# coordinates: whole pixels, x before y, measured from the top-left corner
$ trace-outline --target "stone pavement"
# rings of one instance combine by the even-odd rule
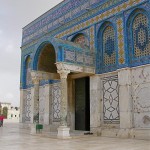
[[[98,137],[92,136],[75,138],[71,139],[65,140],[56,139],[38,135],[39,136],[31,135],[30,136],[29,131],[28,131],[24,129],[19,129],[19,123],[11,122],[13,123],[5,122],[4,123],[4,127],[0,127],[0,150],[150,150],[150,141],[146,140],[125,139],[112,138]]]

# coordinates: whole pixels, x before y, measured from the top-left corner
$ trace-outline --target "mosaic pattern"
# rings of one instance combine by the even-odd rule
[[[104,123],[109,123],[107,124],[115,123],[119,123],[120,118],[119,111],[119,102],[118,85],[118,76],[110,76],[112,77],[103,78],[103,115]]]
[[[94,53],[95,48],[94,35],[95,29],[94,31],[94,27],[93,25],[90,29],[90,51],[93,51]]]
[[[56,37],[61,38],[69,34],[71,34],[87,27],[88,26],[93,25],[93,24],[101,21],[111,16],[116,14],[117,13],[121,11],[123,11],[132,7],[135,5],[140,4],[138,3],[142,2],[146,0],[129,0],[117,6],[112,8],[107,11],[105,11],[86,21],[76,25],[71,28],[69,28],[66,30],[58,34]],[[115,1],[113,0],[113,3],[111,0],[107,2],[110,3],[106,5],[105,3],[105,7],[108,7],[108,5],[112,5],[110,4],[117,2],[118,0]],[[94,10],[98,12],[100,9],[100,7],[97,11],[96,9]]]
[[[83,19],[81,15],[84,13],[85,13],[86,9],[90,7],[90,8],[95,8],[95,6],[97,6],[102,5],[101,9],[104,9],[112,5],[112,4],[118,3],[118,1],[124,1],[122,0],[110,0],[111,2],[106,2],[105,1],[105,5],[100,2],[102,2],[104,3],[102,0],[95,0],[91,2],[90,0],[71,0],[67,2],[63,2],[63,4],[58,7],[54,7],[57,9],[52,9],[55,11],[49,11],[32,23],[31,23],[24,28],[23,31],[23,44],[29,42],[30,39],[36,38],[43,34],[53,30],[56,28],[61,26],[63,22],[67,23],[67,22],[72,20],[76,18],[76,16],[81,16],[82,20]],[[98,7],[97,10],[94,9],[94,13],[98,10],[100,10]],[[93,4],[98,4],[94,6]],[[79,22],[77,21],[76,21],[74,22]],[[87,18],[87,15],[86,16]],[[112,2],[113,1],[113,3]]]
[[[30,65],[31,67],[30,63],[31,65],[31,61],[30,57],[28,57],[26,63],[26,85],[28,86],[32,84],[31,73],[30,74],[31,70]]]
[[[81,52],[77,51],[73,50],[75,51],[69,49],[65,49],[64,52],[65,52],[64,61],[67,62],[73,63],[78,65],[82,65],[93,66],[93,65],[95,62],[95,58],[94,53],[90,52],[84,52],[86,51]]]
[[[148,20],[146,16],[142,14],[138,14],[134,19],[133,26],[132,25],[133,30],[133,34],[134,46],[134,55],[137,57],[145,56],[150,55],[150,51],[149,50],[150,46],[150,42],[149,42],[150,40],[149,33]]]
[[[67,61],[74,62],[75,60],[75,51],[68,50],[66,51],[65,52],[65,60]]]
[[[118,43],[118,60],[119,64],[124,64],[125,62],[125,57],[124,42],[124,38],[123,34],[124,36],[123,31],[123,19],[122,18],[118,18],[117,21],[117,29]]]
[[[105,3],[101,4],[97,1],[97,3],[98,7],[95,8],[89,12],[83,15],[78,17],[78,18],[73,20],[69,22],[66,22],[65,25],[68,29],[60,33],[62,31],[62,28],[57,28],[59,29],[54,31],[54,27],[55,28],[59,27],[58,26],[62,26],[58,18],[57,24],[58,23],[57,25],[54,23],[52,25],[52,22],[47,22],[48,18],[39,18],[39,20],[36,24],[34,21],[35,25],[32,26],[27,28],[28,32],[27,35],[24,31],[23,36],[23,45],[26,44],[33,39],[38,38],[42,35],[46,33],[48,33],[48,31],[52,31],[51,34],[51,35],[55,35],[56,33],[56,32],[60,34],[57,35],[58,38],[60,38],[73,33],[91,25],[93,25],[93,23],[96,23],[113,15],[121,11],[128,9],[141,2],[143,2],[146,0],[110,0]],[[89,17],[94,14],[96,14],[96,16],[84,22],[73,27],[70,27],[73,25],[82,20],[89,18]],[[121,2],[124,2],[119,5],[107,11],[104,11],[113,5],[116,5]],[[68,16],[72,19],[75,17],[72,17],[70,11],[69,13],[65,15]],[[102,13],[98,15],[96,13],[100,11]],[[45,22],[49,23],[44,25],[41,23]],[[82,14],[81,11],[80,13]],[[40,26],[37,25],[39,24]],[[57,21],[53,21],[55,22]],[[55,26],[53,25],[55,24]]]
[[[60,121],[60,110],[61,96],[60,84],[55,84],[52,89],[53,104],[53,121]]]
[[[31,90],[27,90],[26,92],[26,96],[24,102],[25,100],[25,106],[24,104],[25,109],[24,107],[25,113],[25,122],[29,122],[31,119]]]
[[[45,86],[41,86],[43,87],[40,87],[39,92],[39,122],[42,123],[44,122],[44,118],[45,106],[46,99]]]
[[[109,27],[106,27],[103,33],[103,58],[104,56],[103,60],[104,58],[103,62],[104,60],[104,65],[108,65],[115,64],[116,62],[116,57],[115,42],[115,35],[114,30],[112,26],[107,26]]]
[[[73,41],[74,43],[78,44],[83,48],[88,49],[89,47],[89,43],[88,38],[87,38],[82,34],[81,34],[76,37],[75,38]]]

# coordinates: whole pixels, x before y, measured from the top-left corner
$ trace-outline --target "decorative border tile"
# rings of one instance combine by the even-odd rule
[[[124,38],[123,34],[124,36],[123,31],[123,19],[122,18],[118,18],[117,21],[117,31],[118,41],[117,39],[118,43],[118,60],[119,64],[124,64],[125,62],[125,55],[124,42]]]
[[[143,2],[146,0],[128,0],[128,1],[121,4],[117,6],[110,9],[111,10],[106,10],[106,11],[98,15],[97,15],[86,21],[76,25],[71,28],[68,29],[56,35],[57,38],[62,38],[63,36],[71,34],[80,30],[87,27],[92,25],[105,19],[112,16],[112,15],[116,15],[115,14],[130,8],[137,4],[141,2]]]

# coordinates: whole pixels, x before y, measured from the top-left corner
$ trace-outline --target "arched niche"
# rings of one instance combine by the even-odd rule
[[[86,48],[87,49],[88,48],[89,50],[89,41],[88,37],[84,34],[83,33],[79,33],[77,34],[73,37],[71,41],[75,43],[80,45],[82,48]]]
[[[43,47],[42,48],[40,52],[38,57],[37,68],[38,71],[50,72],[51,73],[56,73],[57,71],[56,64],[55,66],[56,61],[56,57],[55,50],[52,44],[49,43],[47,44]]]

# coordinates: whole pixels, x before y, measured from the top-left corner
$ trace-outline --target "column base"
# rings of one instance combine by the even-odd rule
[[[69,130],[70,132],[70,128],[69,128],[65,126],[61,126],[57,129],[58,131],[57,137],[61,139],[66,139],[71,138],[70,135]]]
[[[30,127],[30,134],[36,134],[36,128],[35,124],[31,124]]]

